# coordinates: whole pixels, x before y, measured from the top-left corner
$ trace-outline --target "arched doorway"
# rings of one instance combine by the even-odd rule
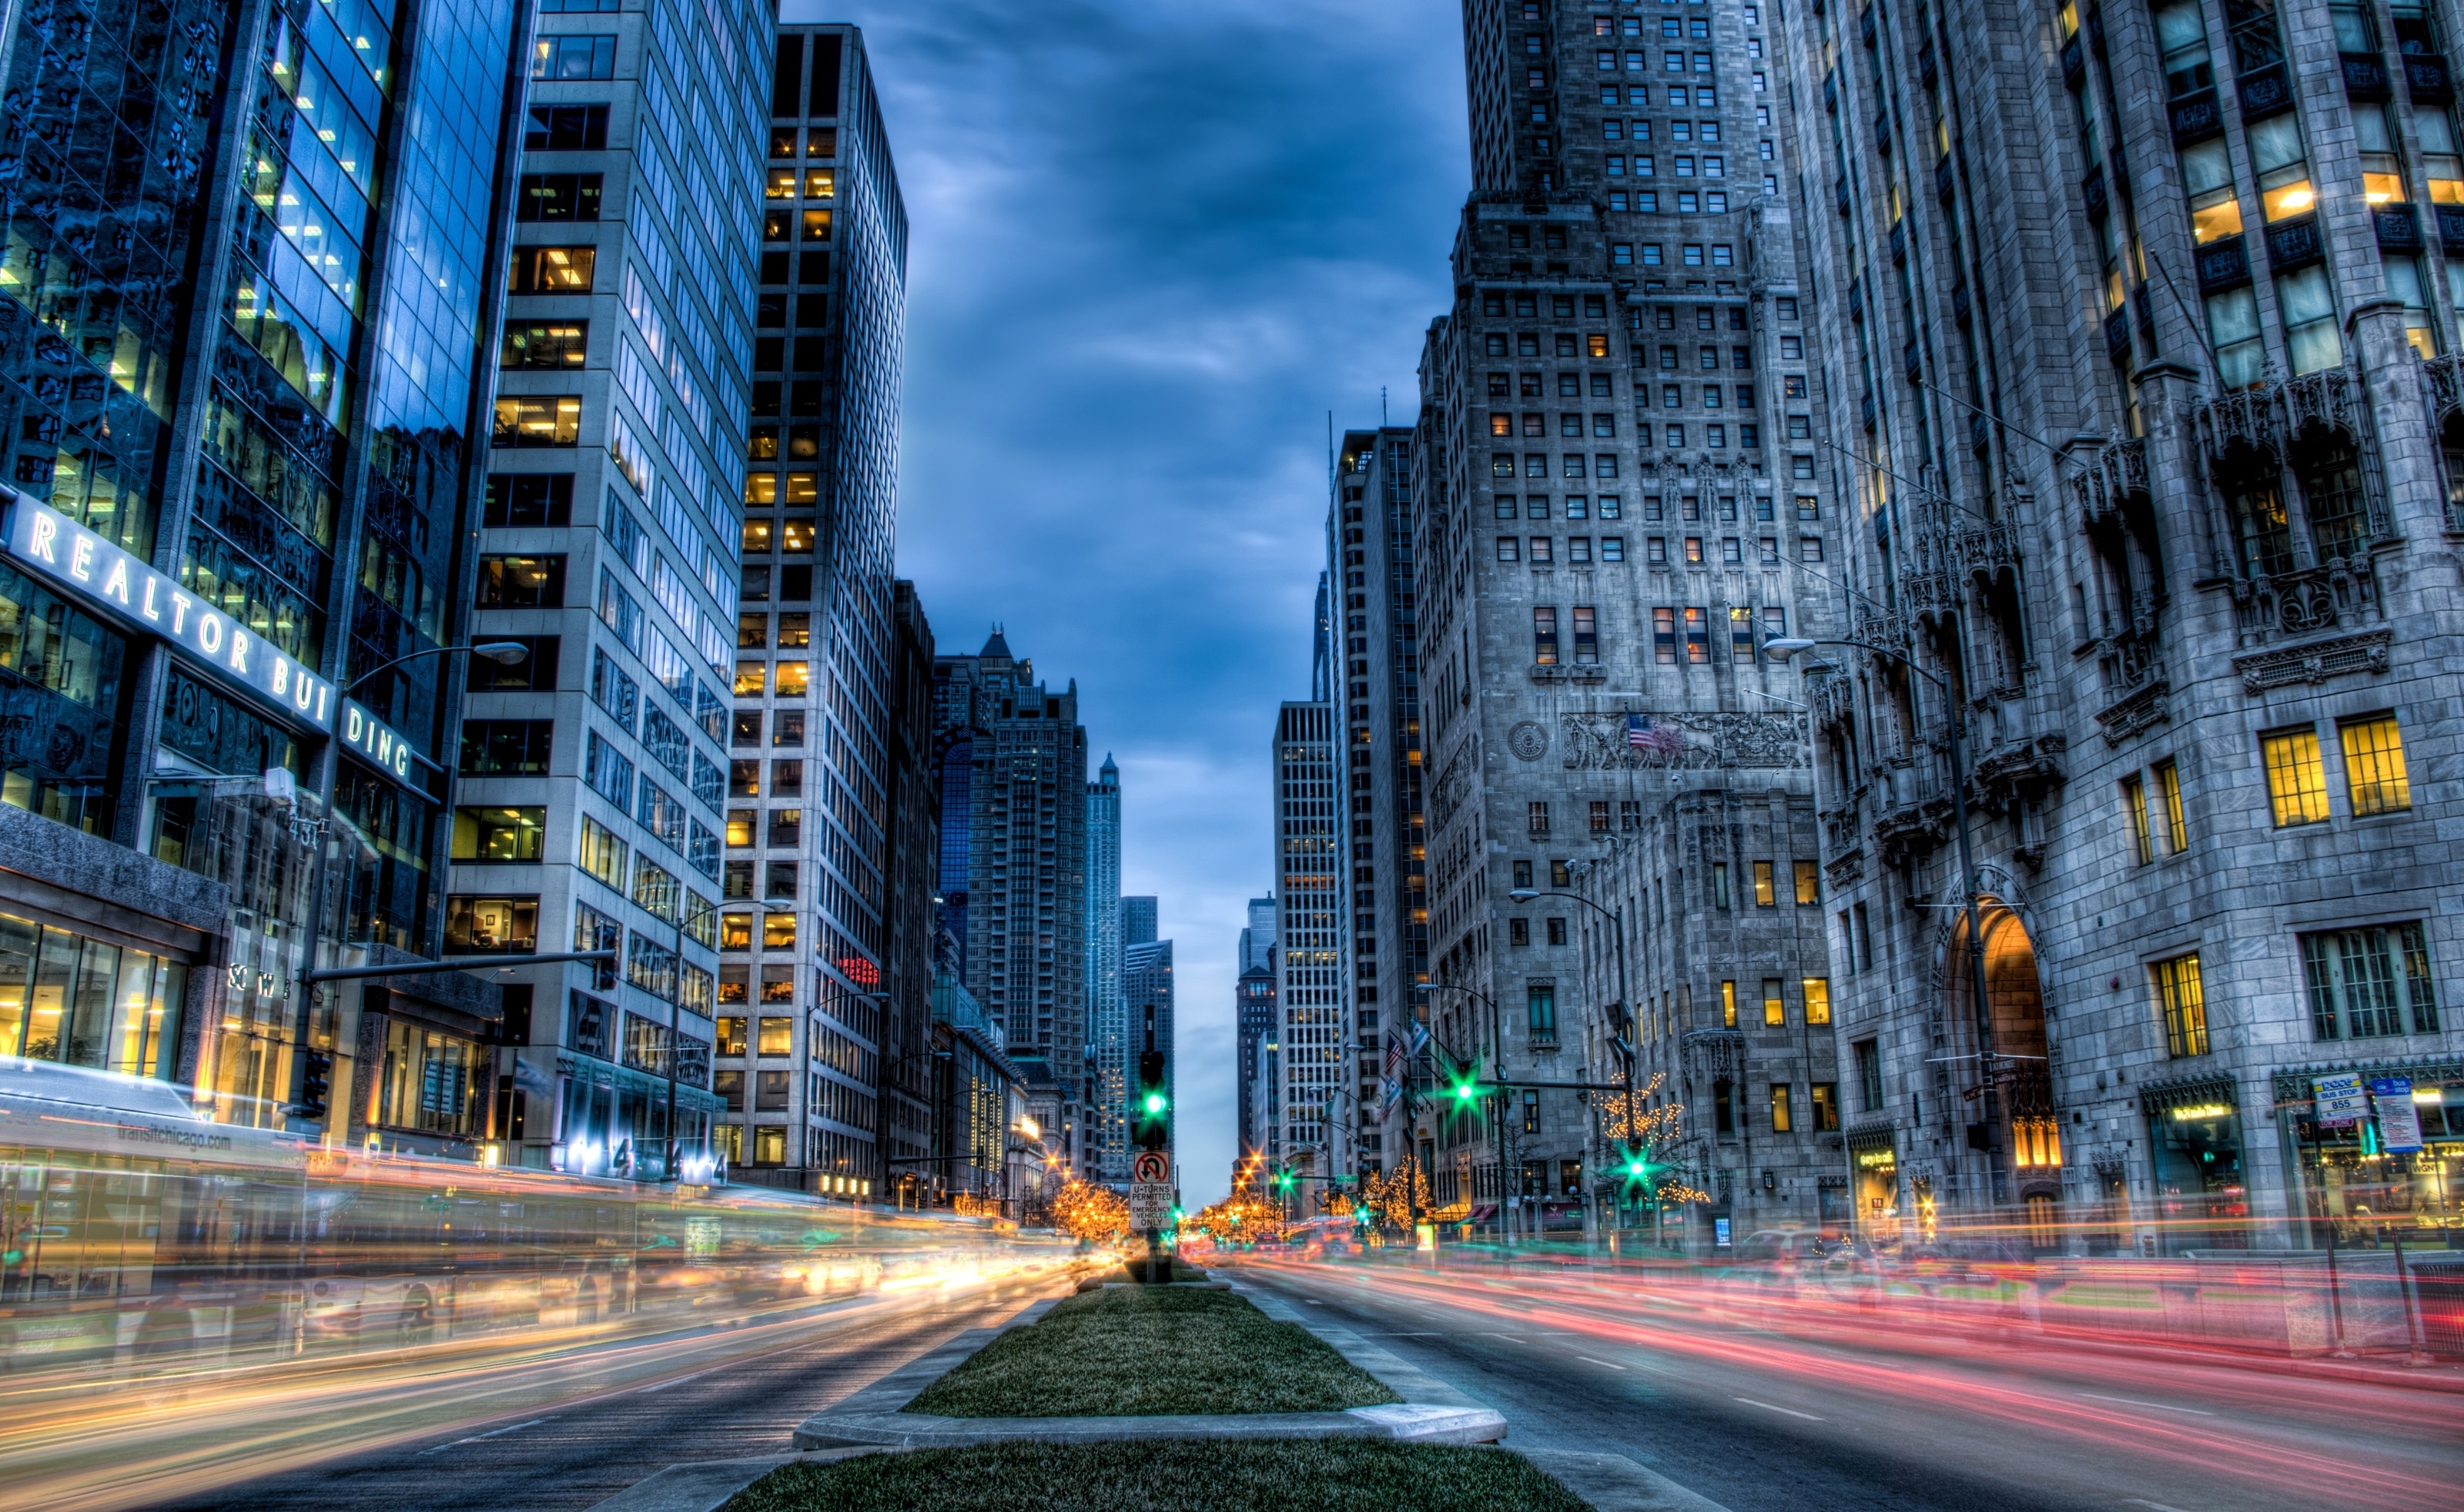
[[[1990,1033],[1981,1038],[1973,996],[1967,912],[1956,914],[1945,958],[1946,1027],[1957,1059],[1946,1062],[1967,1136],[1962,1144],[1969,1160],[1982,1160],[1988,1183],[1985,1198],[2007,1238],[2042,1252],[2060,1246],[2060,1135],[2051,1091],[2048,1039],[2040,975],[2032,940],[2023,920],[2007,902],[1987,894],[1976,909]]]

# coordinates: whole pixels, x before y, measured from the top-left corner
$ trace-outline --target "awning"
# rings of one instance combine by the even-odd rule
[[[1497,1210],[1495,1204],[1481,1204],[1472,1208],[1464,1221],[1477,1223],[1484,1221],[1494,1216]]]

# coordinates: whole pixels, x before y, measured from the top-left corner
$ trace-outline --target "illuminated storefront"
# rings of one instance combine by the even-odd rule
[[[2152,1085],[2142,1090],[2142,1106],[2148,1122],[2160,1252],[2167,1255],[2248,1247],[2250,1211],[2236,1088],[2229,1080],[2206,1079]]]
[[[2277,1075],[2274,1091],[2287,1167],[2297,1174],[2290,1208],[2297,1216],[2296,1242],[2324,1248],[2332,1236],[2338,1245],[2377,1245],[2392,1239],[2436,1246],[2464,1229],[2464,1062],[2441,1061],[2357,1067],[2310,1068]]]
[[[1846,1140],[1850,1164],[1856,1236],[1870,1245],[1895,1244],[1903,1238],[1899,1165],[1890,1125],[1853,1129]]]

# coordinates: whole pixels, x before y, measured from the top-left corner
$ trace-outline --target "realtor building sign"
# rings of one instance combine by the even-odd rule
[[[432,766],[406,738],[355,701],[342,698],[333,683],[116,544],[23,493],[0,490],[8,497],[8,517],[0,537],[9,558],[68,594],[73,601],[172,644],[195,663],[277,710],[289,720],[322,734],[338,734],[358,756],[406,786],[418,787],[409,771],[413,763]]]

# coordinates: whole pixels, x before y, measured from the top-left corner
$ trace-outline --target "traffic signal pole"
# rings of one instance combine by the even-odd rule
[[[1144,1047],[1138,1059],[1137,1113],[1133,1143],[1142,1150],[1164,1154],[1170,1146],[1170,1099],[1167,1087],[1168,1059],[1155,1043],[1155,1006],[1151,1001],[1144,1008]],[[1153,1221],[1143,1226],[1147,1243],[1146,1283],[1160,1283],[1168,1278],[1159,1274],[1161,1230]],[[1139,1188],[1133,1186],[1133,1198],[1136,1200]]]

